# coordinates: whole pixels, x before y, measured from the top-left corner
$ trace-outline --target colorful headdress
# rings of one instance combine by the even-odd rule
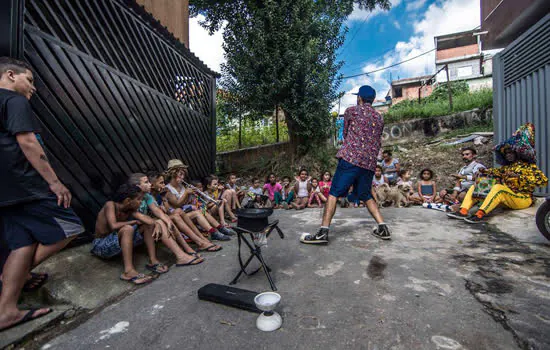
[[[505,158],[505,153],[508,149],[512,149],[516,154],[519,160],[529,163],[536,163],[535,136],[535,126],[531,123],[526,123],[518,128],[509,139],[502,142],[494,147],[496,162],[501,165],[508,165],[509,163]]]

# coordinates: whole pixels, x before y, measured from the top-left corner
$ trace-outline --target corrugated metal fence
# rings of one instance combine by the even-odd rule
[[[504,50],[495,56],[493,73],[494,85],[494,119],[495,141],[498,142],[507,138],[521,125],[527,122],[532,122],[536,129],[536,147],[538,159],[538,166],[548,175],[550,171],[550,127],[549,123],[550,105],[550,13],[511,44]],[[550,186],[537,190],[536,195],[550,195]]]

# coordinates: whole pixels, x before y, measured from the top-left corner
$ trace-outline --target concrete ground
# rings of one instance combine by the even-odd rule
[[[255,348],[276,349],[479,349],[548,349],[550,342],[546,336],[550,330],[550,245],[536,229],[532,212],[504,212],[493,218],[491,225],[471,226],[463,222],[447,219],[444,213],[422,208],[384,209],[383,213],[393,230],[393,241],[381,241],[369,234],[374,223],[365,209],[338,209],[332,228],[330,245],[325,247],[304,245],[297,242],[301,233],[315,231],[320,221],[320,209],[301,211],[278,211],[271,217],[278,220],[286,236],[283,241],[275,234],[270,239],[264,255],[273,272],[282,301],[278,309],[283,318],[283,327],[276,332],[264,333],[254,327],[257,314],[199,300],[196,291],[207,283],[227,284],[238,271],[236,240],[225,244],[222,252],[205,254],[207,261],[199,266],[174,268],[149,286],[135,289],[117,280],[120,266],[118,261],[104,263],[88,255],[83,247],[78,257],[69,250],[40,270],[67,268],[61,281],[61,272],[53,273],[50,289],[58,291],[54,299],[75,305],[76,313],[24,345],[25,349],[105,349],[171,349]],[[251,277],[242,277],[237,287],[259,292],[269,290],[269,284],[261,272]],[[75,277],[68,272],[76,266],[83,271]],[[0,341],[12,333],[0,332]],[[97,308],[103,303],[109,303],[106,308]]]

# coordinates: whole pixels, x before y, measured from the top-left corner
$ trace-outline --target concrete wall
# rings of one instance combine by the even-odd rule
[[[385,126],[383,134],[383,145],[389,145],[410,142],[419,138],[428,137],[433,137],[443,133],[473,125],[488,124],[492,121],[492,108],[486,111],[482,111],[478,109],[462,112],[446,116],[421,119],[415,119],[404,122],[389,124]]]
[[[451,81],[460,80],[465,80],[480,77],[481,75],[481,63],[479,58],[474,58],[474,59],[462,61],[448,63],[449,69],[449,76]],[[446,71],[442,71],[437,75],[436,79],[438,83],[447,81],[446,75]],[[469,71],[469,75],[463,75],[463,70],[461,75],[459,75],[459,70],[467,69]],[[446,65],[444,64],[436,64],[436,70],[438,71]]]
[[[421,87],[420,83],[413,85],[400,85],[402,86],[397,85],[392,87],[393,91],[393,97],[395,94],[395,89],[400,88],[402,89],[402,97],[395,97],[392,99],[392,103],[395,104],[400,102],[404,100],[417,100],[419,96],[418,97],[419,88]],[[433,87],[430,85],[426,85],[421,88],[421,98],[429,97],[433,91]]]
[[[235,151],[223,152],[218,153],[216,159],[216,164],[219,172],[223,173],[234,172],[238,172],[247,167],[251,163],[256,161],[261,158],[267,159],[272,158],[282,152],[286,152],[289,153],[290,149],[290,144],[287,142],[273,144],[260,146],[238,150]]]

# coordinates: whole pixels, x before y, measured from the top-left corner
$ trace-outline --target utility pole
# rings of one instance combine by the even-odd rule
[[[278,111],[278,104],[276,104],[275,107],[275,111],[276,129],[276,142],[279,143],[279,128]]]
[[[447,81],[448,92],[449,98],[450,110],[452,113],[453,107],[452,94],[451,87],[451,83],[449,75],[448,64],[445,66]]]
[[[239,110],[239,126],[238,143],[238,149],[241,149],[242,147],[242,116]]]

